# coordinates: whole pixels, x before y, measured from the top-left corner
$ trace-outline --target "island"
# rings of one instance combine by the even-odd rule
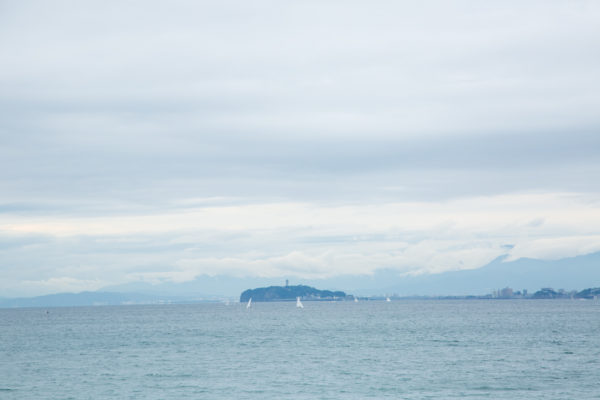
[[[353,299],[354,297],[342,291],[319,290],[309,286],[299,285],[293,286],[272,286],[246,290],[240,294],[240,302],[248,302],[251,297],[253,302],[289,301],[294,300],[299,296],[301,300],[314,301],[335,301]]]

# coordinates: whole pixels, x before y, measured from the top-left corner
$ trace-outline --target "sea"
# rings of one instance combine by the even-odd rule
[[[565,300],[400,300],[396,301],[326,302],[304,302],[304,308],[297,308],[295,302],[255,303],[248,310],[245,304],[216,304],[100,306],[94,307],[0,309],[0,399],[382,399],[600,399],[600,302]]]

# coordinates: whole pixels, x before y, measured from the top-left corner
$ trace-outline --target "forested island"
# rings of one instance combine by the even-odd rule
[[[320,290],[309,286],[301,285],[293,286],[272,286],[245,290],[240,296],[240,302],[247,302],[251,297],[253,302],[288,301],[294,300],[299,296],[302,300],[331,301],[338,300],[353,299],[353,296],[348,295],[344,292],[340,291]]]

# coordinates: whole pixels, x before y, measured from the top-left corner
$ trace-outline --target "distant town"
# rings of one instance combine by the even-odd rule
[[[574,290],[568,291],[564,289],[543,288],[533,293],[529,293],[527,289],[515,290],[509,287],[493,290],[490,294],[484,295],[471,295],[449,296],[401,296],[397,294],[393,294],[387,297],[398,299],[405,299],[409,298],[418,299],[582,299],[597,300],[600,296],[600,288],[590,288],[579,291]],[[387,296],[374,296],[365,298],[376,300],[383,299]]]

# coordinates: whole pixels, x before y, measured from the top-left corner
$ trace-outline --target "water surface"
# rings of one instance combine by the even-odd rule
[[[269,398],[302,399],[360,399],[369,398],[422,399],[479,398],[502,399],[591,399],[600,397],[600,304],[590,301],[477,301],[451,301],[346,302],[304,302],[304,309],[297,309],[294,303],[255,303],[249,311],[241,304],[214,304],[60,308],[44,309],[0,309],[0,399],[246,399]]]

